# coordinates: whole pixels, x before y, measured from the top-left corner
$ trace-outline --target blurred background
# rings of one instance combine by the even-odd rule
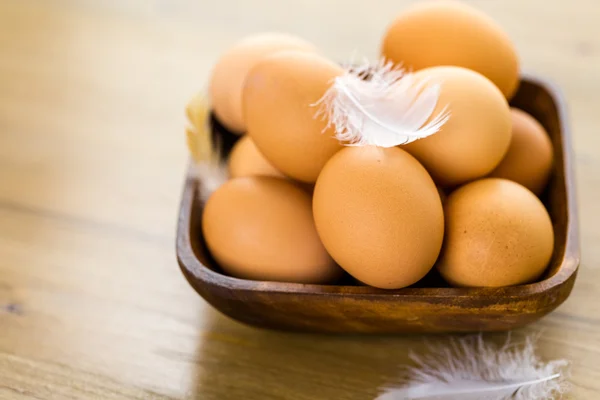
[[[334,60],[345,61],[353,54],[377,57],[383,32],[396,14],[413,1],[393,0],[236,0],[0,0],[0,397],[9,398],[223,398],[363,399],[372,397],[380,385],[397,375],[396,367],[407,359],[407,349],[423,346],[419,337],[338,338],[273,333],[242,326],[213,311],[185,282],[175,261],[174,240],[178,203],[187,164],[184,106],[195,93],[205,88],[210,71],[220,53],[247,34],[265,31],[284,31],[306,38]],[[570,299],[556,312],[528,329],[544,331],[543,356],[575,359],[574,381],[576,398],[590,398],[599,390],[600,311],[593,283],[600,278],[592,263],[600,260],[600,229],[595,222],[600,218],[600,135],[596,134],[600,123],[600,4],[595,0],[558,1],[541,0],[465,1],[490,14],[515,41],[524,70],[550,78],[565,94],[570,112],[576,158],[584,265]]]

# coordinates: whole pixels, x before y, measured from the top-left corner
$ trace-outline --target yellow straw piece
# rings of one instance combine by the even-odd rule
[[[186,108],[187,117],[191,125],[186,128],[186,136],[188,148],[192,157],[196,163],[206,161],[210,161],[215,157],[212,144],[209,123],[209,105],[204,93],[199,93],[189,102]]]
[[[199,141],[197,137],[196,131],[191,127],[186,127],[186,136],[188,149],[191,155],[192,159],[196,162],[201,162],[202,156],[199,150]]]
[[[206,95],[202,92],[197,93],[187,105],[186,110],[187,117],[190,123],[199,131],[201,127],[205,126],[208,120],[209,112],[209,103]]]

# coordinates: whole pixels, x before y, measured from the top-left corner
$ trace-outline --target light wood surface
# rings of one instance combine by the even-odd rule
[[[287,1],[245,0],[109,0],[0,0],[0,399],[297,399],[372,399],[380,386],[397,377],[399,367],[407,362],[409,350],[423,351],[424,339],[444,341],[444,337],[398,336],[367,337],[303,335],[260,330],[240,325],[214,311],[186,283],[175,262],[174,239],[177,210],[187,159],[184,137],[184,107],[189,98],[205,85],[210,68],[222,50],[245,34],[267,30],[284,30],[307,37],[334,59],[346,60],[353,51],[374,57],[385,25],[409,1],[317,0]],[[539,352],[543,358],[565,358],[572,361],[573,399],[597,399],[600,388],[600,208],[600,5],[597,0],[563,1],[536,0],[484,1],[470,1],[499,20],[517,44],[525,68],[555,80],[566,95],[572,117],[580,209],[583,263],[571,297],[552,314],[514,336],[540,331]]]

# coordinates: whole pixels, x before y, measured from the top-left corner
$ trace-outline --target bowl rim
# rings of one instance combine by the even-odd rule
[[[543,280],[529,284],[495,288],[480,287],[476,288],[420,288],[410,287],[390,290],[364,286],[326,285],[250,280],[233,277],[214,271],[205,265],[197,258],[192,246],[189,225],[197,195],[198,182],[192,174],[192,164],[190,160],[181,199],[176,234],[176,250],[178,262],[184,274],[208,285],[222,287],[230,290],[266,293],[275,293],[299,295],[314,295],[372,297],[381,298],[385,296],[392,298],[416,297],[423,298],[455,298],[459,297],[480,298],[489,298],[493,296],[501,296],[505,298],[520,298],[538,295],[567,282],[577,271],[580,261],[578,217],[576,202],[576,192],[572,162],[571,132],[569,127],[568,114],[561,90],[549,80],[539,76],[523,73],[520,81],[536,85],[545,91],[552,97],[557,113],[561,135],[564,178],[568,184],[566,190],[567,228],[565,250],[560,261],[559,270],[553,275]]]

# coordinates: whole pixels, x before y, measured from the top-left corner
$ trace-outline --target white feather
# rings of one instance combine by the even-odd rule
[[[351,67],[342,75],[335,78],[332,85],[325,94],[315,105],[320,106],[316,116],[325,116],[328,121],[327,129],[334,125],[337,139],[350,145],[373,145],[383,147],[391,147],[412,142],[438,132],[448,119],[450,115],[446,107],[434,117],[432,116],[437,106],[441,88],[440,84],[415,79],[414,75],[394,67],[392,63],[382,61],[375,64],[366,62],[357,67]]]
[[[564,360],[555,360],[543,364],[536,355],[532,338],[528,337],[522,346],[511,345],[510,339],[500,348],[492,344],[486,344],[481,335],[474,337],[468,337],[452,340],[448,346],[440,345],[431,347],[431,354],[423,355],[410,354],[416,366],[408,369],[409,375],[407,383],[400,387],[386,389],[376,400],[405,400],[448,399],[467,400],[471,399],[484,400],[525,400],[554,399],[567,391],[569,386],[566,380],[568,362]]]
[[[199,200],[204,204],[212,194],[216,190],[229,179],[227,167],[225,163],[209,162],[200,162],[193,164],[192,175],[198,182],[198,188]]]

